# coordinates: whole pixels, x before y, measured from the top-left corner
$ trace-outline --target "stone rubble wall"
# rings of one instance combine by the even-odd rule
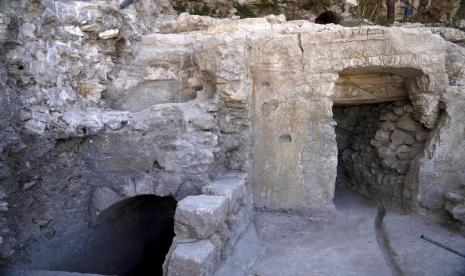
[[[244,173],[227,172],[203,188],[203,195],[189,196],[178,202],[175,217],[175,237],[169,253],[165,259],[164,270],[164,275],[212,275],[222,259],[226,258],[241,235],[245,230],[252,219],[253,207],[251,195],[246,185],[247,177]]]
[[[23,1],[6,3],[6,12],[0,15],[0,32],[8,34],[1,40],[1,84],[7,92],[1,96],[2,103],[12,112],[0,118],[8,127],[1,129],[0,190],[1,230],[2,262],[9,260],[22,243],[27,252],[35,243],[46,242],[72,224],[86,223],[108,206],[121,199],[140,194],[175,195],[178,199],[197,194],[221,171],[238,170],[251,174],[258,157],[257,142],[270,143],[265,145],[292,161],[285,163],[289,170],[263,166],[265,175],[269,172],[283,172],[268,186],[260,187],[273,201],[272,209],[310,211],[322,206],[331,208],[336,172],[336,143],[332,126],[331,97],[339,73],[345,70],[374,69],[398,70],[410,68],[423,72],[421,78],[410,89],[415,118],[432,129],[438,119],[440,102],[444,102],[448,118],[442,120],[424,157],[410,176],[422,206],[429,209],[443,209],[444,191],[449,185],[437,189],[430,176],[440,171],[450,176],[449,183],[462,181],[460,162],[461,154],[441,145],[460,146],[461,109],[462,104],[451,99],[464,93],[459,89],[446,91],[446,70],[460,65],[449,62],[446,69],[446,42],[426,29],[368,27],[350,28],[316,25],[306,21],[287,22],[283,15],[241,20],[220,19],[182,14],[174,21],[175,12],[167,1],[141,0],[124,10],[119,10],[116,1]],[[293,174],[299,189],[289,194],[280,185]],[[265,132],[257,132],[256,127],[262,111],[271,115],[264,118]],[[447,171],[448,161],[444,152],[453,152],[453,172]],[[256,183],[269,184],[251,176],[250,189]],[[300,118],[290,131],[285,122]],[[273,118],[282,118],[281,124],[272,125]],[[294,112],[293,106],[305,111]],[[264,108],[256,104],[263,100]],[[292,151],[284,150],[291,145]]]
[[[168,1],[158,1],[156,6],[149,0],[141,0],[137,5],[123,11],[119,10],[117,1],[22,1],[3,1],[0,6],[0,34],[1,90],[2,118],[6,120],[0,132],[2,139],[0,150],[0,204],[2,214],[0,224],[0,264],[8,262],[20,247],[27,248],[36,242],[46,242],[71,224],[85,223],[91,220],[97,212],[119,198],[144,192],[145,186],[154,186],[138,168],[133,181],[128,173],[124,180],[114,174],[112,178],[126,183],[126,188],[111,187],[111,179],[93,170],[91,164],[99,162],[99,158],[90,160],[85,156],[92,156],[93,152],[87,152],[92,141],[89,137],[99,139],[99,134],[120,132],[117,137],[134,134],[134,137],[142,137],[153,126],[141,123],[137,115],[110,110],[103,96],[112,86],[112,81],[122,64],[131,58],[130,47],[143,34],[154,30],[159,20],[172,17],[176,14]],[[162,115],[168,114],[175,120],[184,120],[178,107],[155,108],[153,116],[159,127],[169,120]],[[144,188],[134,188],[137,183],[145,181]],[[197,137],[198,144],[207,138]],[[171,157],[165,156],[167,164]],[[138,154],[134,148],[132,155]],[[208,113],[207,118],[214,116]],[[207,161],[204,155],[198,154]]]
[[[337,125],[358,134],[356,135],[341,129],[336,128],[340,160],[345,171],[351,178],[350,188],[367,197],[381,202],[384,206],[392,208],[409,208],[408,204],[414,200],[412,187],[405,183],[405,176],[410,168],[410,163],[419,153],[423,151],[425,142],[429,139],[430,131],[420,123],[413,118],[413,107],[406,101],[385,104],[338,107],[333,108],[334,116]]]

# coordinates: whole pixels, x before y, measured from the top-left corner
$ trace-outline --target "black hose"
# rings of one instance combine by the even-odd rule
[[[422,234],[420,237],[422,239],[432,244],[442,248],[461,257],[465,258],[465,254],[462,254],[462,253],[455,250],[447,246],[442,244],[439,242],[435,241],[428,237]]]

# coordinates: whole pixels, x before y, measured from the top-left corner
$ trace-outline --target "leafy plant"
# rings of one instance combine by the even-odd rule
[[[302,9],[310,11],[317,11],[328,7],[332,4],[331,1],[332,0],[308,0],[302,5]]]
[[[390,23],[387,17],[385,16],[380,16],[382,17],[377,17],[375,21],[375,24],[385,26],[389,26],[390,24]]]
[[[181,2],[176,2],[174,6],[172,7],[179,13],[187,12],[186,11],[187,9],[185,5]]]
[[[455,27],[460,27],[461,21],[465,19],[465,0],[461,0],[459,8],[452,19],[452,25]]]
[[[278,0],[260,0],[260,4],[261,8],[266,8],[270,7],[274,8],[278,7]]]
[[[203,4],[203,6],[198,5],[194,5],[191,10],[190,13],[190,14],[195,15],[207,16],[210,15],[211,11],[212,11],[210,7],[205,4]]]
[[[238,3],[235,3],[234,6],[237,11],[238,15],[242,18],[246,18],[255,17],[255,15],[253,11],[246,5],[242,5]]]

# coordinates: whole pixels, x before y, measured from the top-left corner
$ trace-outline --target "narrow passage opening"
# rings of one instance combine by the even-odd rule
[[[405,184],[405,178],[414,157],[423,150],[425,142],[429,135],[429,131],[420,123],[414,119],[412,104],[407,100],[375,104],[351,105],[337,105],[333,107],[333,116],[337,125],[335,129],[338,149],[338,171],[336,185],[336,197],[344,196],[344,189],[353,191],[372,201],[380,204],[386,208],[401,210],[405,209],[406,203],[411,200],[413,189]]]
[[[162,275],[162,265],[170,247],[174,236],[174,217],[177,201],[171,197],[160,197],[153,195],[140,195],[116,203],[104,210],[96,219],[92,225],[79,228],[47,245],[47,248],[41,250],[39,258],[33,260],[32,269],[102,274],[107,275]]]

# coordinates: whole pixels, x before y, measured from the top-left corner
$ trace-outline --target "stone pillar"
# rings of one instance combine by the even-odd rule
[[[317,215],[320,210],[332,210],[332,203],[337,164],[337,149],[332,121],[332,102],[329,97],[333,90],[334,81],[315,81],[310,77],[293,71],[293,75],[286,75],[281,70],[264,72],[254,80],[254,148],[253,191],[256,206],[269,209],[300,211]],[[321,75],[314,79],[321,79]]]

